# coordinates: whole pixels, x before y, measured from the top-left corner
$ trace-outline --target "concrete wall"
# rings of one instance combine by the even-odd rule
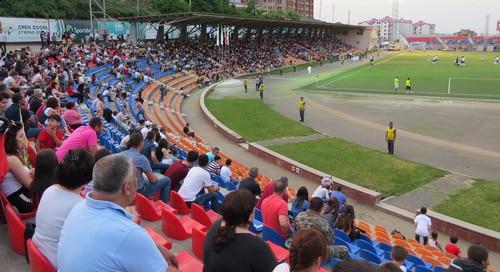
[[[363,31],[357,30],[348,30],[346,35],[339,35],[336,37],[341,39],[348,44],[356,47],[362,50],[368,50],[372,48],[377,44],[378,38],[378,29],[370,27]]]

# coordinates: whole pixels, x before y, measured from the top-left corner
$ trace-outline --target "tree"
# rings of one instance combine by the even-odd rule
[[[162,14],[175,13],[186,12],[190,11],[190,9],[189,5],[186,1],[182,0],[152,0],[151,2],[151,6],[160,13]]]
[[[256,0],[249,0],[247,4],[247,6],[245,10],[245,12],[249,15],[255,15],[257,10],[256,9]]]

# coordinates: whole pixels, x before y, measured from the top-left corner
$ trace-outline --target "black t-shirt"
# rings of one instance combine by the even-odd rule
[[[261,194],[261,190],[260,187],[253,178],[251,178],[247,177],[240,182],[240,184],[239,188],[242,189],[246,189],[250,191],[256,197],[260,195]]]
[[[219,221],[215,222],[209,230],[206,236],[203,247],[203,272],[232,272],[236,271],[241,272],[271,272],[277,264],[273,254],[268,245],[259,237],[249,233],[244,233],[236,234],[235,240],[228,244],[218,253],[213,249],[213,238],[221,224],[221,218]]]
[[[29,109],[34,113],[36,113],[42,104],[43,101],[40,99],[36,97],[33,97],[30,102],[29,105]]]
[[[10,120],[17,121],[21,121],[25,123],[26,126],[26,124],[31,115],[26,109],[22,107],[18,104],[12,104],[6,111],[4,116]],[[22,120],[20,120],[20,115],[21,115],[22,116]],[[21,114],[20,114],[20,110],[21,110]]]

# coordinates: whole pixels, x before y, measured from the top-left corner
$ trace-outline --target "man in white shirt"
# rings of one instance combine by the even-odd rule
[[[232,160],[231,159],[227,159],[225,163],[226,164],[222,166],[220,170],[220,176],[224,182],[231,182],[235,184],[239,183],[238,182],[238,180],[231,179],[231,177],[232,173],[230,169],[230,165],[232,164]]]
[[[420,242],[420,238],[422,235],[423,239],[423,245],[427,245],[428,241],[429,231],[432,225],[431,223],[431,219],[426,215],[427,211],[428,210],[424,207],[423,206],[420,210],[419,214],[415,217],[414,222],[416,226],[415,235],[415,239],[419,242]]]
[[[141,134],[142,134],[145,139],[147,135],[147,134],[151,129],[152,123],[149,121],[145,121],[144,126],[145,127],[141,128]]]
[[[325,202],[329,200],[330,198],[330,189],[333,182],[331,177],[323,177],[321,185],[314,191],[311,197],[311,198],[316,197],[320,198]]]
[[[208,202],[210,202],[211,209],[219,213],[220,206],[215,192],[219,191],[219,187],[211,181],[211,177],[209,173],[205,168],[208,164],[208,156],[204,154],[198,157],[198,166],[191,168],[185,178],[178,192],[189,207],[191,203],[195,203],[201,205],[208,206]],[[198,194],[203,189],[207,189],[208,193]]]

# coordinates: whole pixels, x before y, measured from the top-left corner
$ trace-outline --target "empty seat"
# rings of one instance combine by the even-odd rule
[[[190,209],[185,202],[181,196],[176,192],[172,190],[170,193],[170,198],[169,205],[176,209],[178,214],[185,215],[190,213],[191,212]]]
[[[360,248],[347,241],[344,240],[338,237],[335,237],[335,245],[342,245],[348,247],[350,253],[355,254],[357,254],[359,252]]]
[[[192,249],[193,253],[198,259],[203,260],[203,245],[206,235],[206,233],[201,230],[197,229],[199,228],[194,228],[192,231]]]
[[[187,216],[185,217],[179,218],[168,210],[162,210],[162,229],[165,234],[170,237],[177,240],[183,240],[187,239],[191,237],[193,228],[198,228],[202,230],[206,230],[206,227]]]
[[[262,236],[263,240],[272,242],[279,246],[284,247],[285,247],[285,241],[278,232],[265,225],[263,227]]]
[[[179,265],[178,270],[180,272],[202,272],[203,268],[203,263],[192,256],[192,255],[185,251],[184,251],[177,254],[176,257],[178,261]]]
[[[252,222],[252,224],[250,224],[249,229],[252,232],[257,234],[262,233],[263,229],[263,222],[260,221],[254,218]]]
[[[138,192],[136,195],[136,204],[135,208],[137,212],[138,212],[142,219],[149,221],[156,221],[162,218],[162,209],[166,209],[175,214],[177,213],[177,210],[160,200],[152,202],[147,198]]]
[[[16,253],[25,256],[26,252],[24,237],[25,228],[25,224],[13,209],[11,205],[5,205],[4,209],[5,213],[5,217],[7,222],[7,229],[9,241],[9,247]]]
[[[350,237],[346,233],[341,230],[337,229],[334,230],[335,237],[337,237],[345,241],[351,242],[351,241]]]
[[[421,265],[417,265],[415,268],[415,272],[433,272],[433,270],[431,270],[431,269]]]
[[[377,265],[381,264],[382,262],[381,258],[379,257],[375,254],[367,250],[363,249],[362,248],[358,254],[361,258],[365,258],[364,259]]]
[[[166,248],[169,249],[173,248],[172,247],[172,243],[166,239],[158,233],[153,229],[150,227],[149,226],[145,227],[145,229],[146,231],[153,240],[157,245],[161,245]]]
[[[27,242],[28,260],[29,258],[30,267],[30,271],[33,272],[53,272],[57,271],[55,269],[50,262],[36,246],[32,241],[30,238]]]
[[[204,208],[194,203],[192,203],[191,208],[191,218],[196,221],[205,226],[208,228],[217,220],[221,218],[222,216],[216,212],[212,210],[209,210],[205,211]]]
[[[385,252],[384,250],[373,247],[373,245],[363,240],[356,240],[355,243],[355,245],[362,249],[364,249],[373,253],[374,254],[378,255],[376,256],[381,256]]]
[[[270,248],[277,262],[284,261],[288,259],[289,255],[289,250],[286,249],[278,245],[277,245],[271,241],[266,241],[266,242]]]

